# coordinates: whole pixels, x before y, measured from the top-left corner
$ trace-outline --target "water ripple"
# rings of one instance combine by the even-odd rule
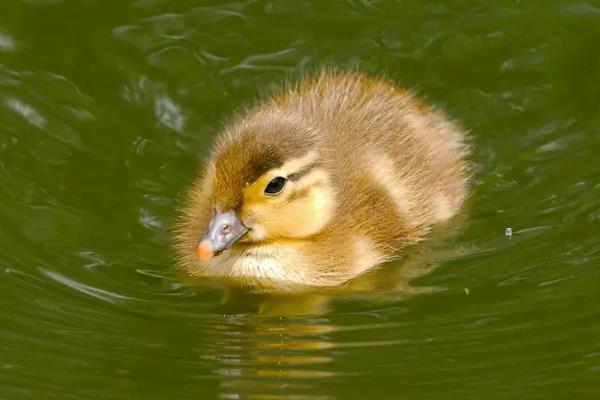
[[[597,289],[600,255],[597,231],[600,214],[600,185],[598,113],[598,6],[592,2],[461,2],[351,1],[339,2],[258,0],[214,2],[140,0],[131,2],[29,0],[5,3],[0,18],[0,180],[4,186],[0,193],[0,391],[5,398],[137,399],[218,398],[324,399],[403,396],[409,398],[540,398],[593,398],[598,391],[599,361]],[[472,132],[474,172],[473,191],[465,220],[445,228],[448,246],[421,246],[406,253],[403,262],[393,263],[342,288],[294,296],[239,293],[230,285],[197,284],[173,276],[167,234],[181,195],[218,130],[234,109],[247,104],[293,71],[324,63],[385,73],[446,110]],[[505,227],[513,227],[512,239],[504,236]]]
[[[126,301],[132,301],[133,299],[129,297],[104,290],[84,284],[85,283],[78,282],[54,271],[48,270],[40,267],[40,272],[46,276],[70,288],[103,301],[106,301],[112,303],[120,303]]]

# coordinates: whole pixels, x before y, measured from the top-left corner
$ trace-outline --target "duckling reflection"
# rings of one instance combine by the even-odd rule
[[[215,364],[214,371],[219,377],[220,398],[253,399],[291,399],[295,398],[312,399],[325,399],[330,397],[324,394],[325,379],[336,375],[336,371],[330,367],[335,346],[329,336],[336,330],[326,319],[292,320],[285,318],[238,314],[215,317],[210,326],[218,338],[211,352],[203,356]]]

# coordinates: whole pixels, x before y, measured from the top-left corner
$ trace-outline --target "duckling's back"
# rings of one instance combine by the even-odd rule
[[[304,83],[274,99],[278,106],[293,114],[298,114],[315,127],[330,165],[339,189],[339,203],[337,224],[344,223],[352,233],[366,234],[382,254],[387,254],[418,240],[428,231],[431,225],[448,219],[458,211],[465,199],[468,174],[465,161],[467,150],[465,134],[458,125],[451,121],[439,111],[426,106],[408,92],[385,81],[370,79],[358,74],[326,74]]]

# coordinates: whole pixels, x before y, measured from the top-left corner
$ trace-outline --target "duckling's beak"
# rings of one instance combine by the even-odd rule
[[[222,213],[216,212],[209,224],[207,232],[197,246],[197,254],[200,259],[207,260],[225,250],[245,234],[249,230],[238,218],[234,210]]]

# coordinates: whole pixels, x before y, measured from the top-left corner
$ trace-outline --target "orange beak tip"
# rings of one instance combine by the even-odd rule
[[[210,242],[206,240],[199,243],[196,249],[196,253],[199,259],[203,260],[207,260],[211,259],[214,255],[214,251]]]

